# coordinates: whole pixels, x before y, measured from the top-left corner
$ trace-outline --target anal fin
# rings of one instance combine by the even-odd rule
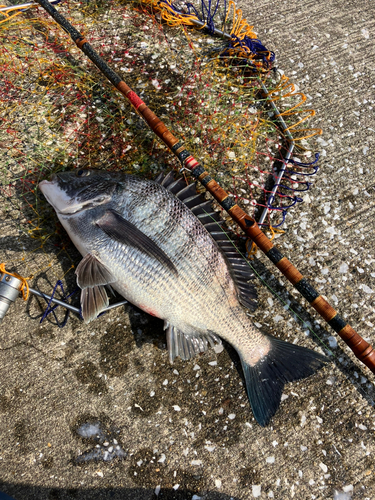
[[[221,344],[220,338],[211,332],[194,336],[185,334],[174,326],[165,321],[164,328],[166,330],[167,344],[170,362],[173,363],[174,359],[179,356],[184,360],[188,360],[194,357],[198,354],[207,351],[210,346],[213,347],[215,343],[217,344]]]

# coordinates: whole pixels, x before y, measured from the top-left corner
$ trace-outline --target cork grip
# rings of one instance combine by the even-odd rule
[[[226,199],[228,195],[224,189],[220,187],[218,183],[214,180],[212,179],[207,183],[206,188],[215,199],[221,204],[225,198]]]
[[[358,359],[359,359],[365,364],[370,367],[368,363],[375,365],[375,352],[371,345],[366,342],[350,325],[346,325],[338,334],[347,344],[352,350]]]
[[[375,362],[375,352],[371,345],[360,336],[350,325],[346,324],[341,330],[337,331],[338,334],[351,349],[358,359],[360,360],[374,372]],[[311,304],[314,309],[328,322],[332,321],[337,316],[337,311],[321,296],[317,297]]]
[[[276,263],[277,268],[281,271],[284,276],[286,276],[289,281],[294,285],[296,285],[303,277],[302,275],[289,260],[285,257],[283,257],[280,262]]]
[[[336,316],[337,312],[321,295],[311,303],[312,307],[322,316],[324,320],[328,322],[330,321]]]

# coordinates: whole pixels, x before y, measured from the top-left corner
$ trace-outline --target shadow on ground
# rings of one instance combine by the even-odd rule
[[[0,500],[71,500],[78,499],[116,500],[189,500],[193,499],[212,500],[238,500],[235,497],[216,492],[208,492],[201,496],[187,490],[162,489],[156,494],[154,489],[132,488],[121,488],[73,489],[44,488],[25,485],[9,484],[5,484],[0,486],[7,494],[0,492]],[[13,498],[7,495],[13,495]]]

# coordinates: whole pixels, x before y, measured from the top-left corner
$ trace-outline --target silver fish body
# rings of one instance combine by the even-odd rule
[[[56,212],[63,226],[84,258],[76,269],[78,285],[82,288],[81,303],[86,322],[94,319],[108,303],[104,286],[109,284],[129,301],[148,313],[164,320],[171,362],[177,355],[187,360],[222,338],[229,342],[239,353],[244,371],[249,397],[255,416],[261,425],[265,425],[277,409],[285,382],[310,375],[324,363],[324,358],[313,351],[287,343],[263,334],[255,328],[239,300],[239,284],[234,278],[228,260],[205,227],[185,204],[160,184],[129,175],[92,171],[80,171],[78,175],[71,173],[58,174],[51,182],[43,181],[39,187]],[[302,365],[296,368],[292,366],[294,357]]]

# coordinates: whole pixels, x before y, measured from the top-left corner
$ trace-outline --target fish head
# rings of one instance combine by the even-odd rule
[[[61,172],[53,175],[51,180],[40,181],[39,187],[45,197],[54,210],[73,243],[83,256],[90,251],[93,243],[104,236],[96,223],[105,214],[107,210],[119,208],[123,199],[124,186],[127,176],[122,173],[112,173],[96,170],[78,170],[74,172]]]
[[[63,172],[53,175],[50,181],[44,179],[38,186],[49,203],[55,210],[60,219],[74,217],[83,213],[101,206],[107,205],[111,202],[116,191],[119,187],[121,183],[118,175],[96,170],[79,170],[76,172]]]

